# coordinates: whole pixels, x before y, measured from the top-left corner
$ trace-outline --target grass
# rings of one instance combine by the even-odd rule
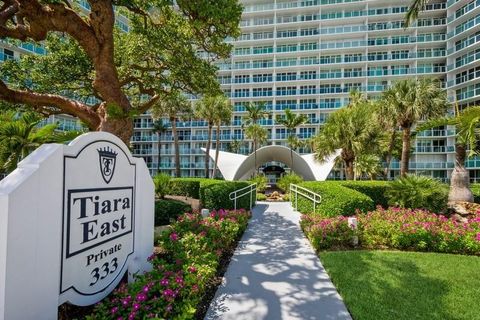
[[[412,319],[480,319],[480,313],[478,309],[478,300],[480,296],[480,277],[478,276],[480,268],[480,257],[430,253],[375,251],[340,251],[319,253],[321,260],[352,316],[355,320]]]

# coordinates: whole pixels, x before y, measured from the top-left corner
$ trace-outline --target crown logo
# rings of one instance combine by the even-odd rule
[[[108,147],[103,148],[97,149],[99,156],[100,171],[105,182],[108,184],[111,180],[113,176],[115,168],[116,160],[118,153],[116,152],[112,149]]]

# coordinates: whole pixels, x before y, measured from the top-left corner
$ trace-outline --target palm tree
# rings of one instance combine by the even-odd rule
[[[448,198],[449,202],[464,201],[473,202],[473,195],[470,189],[469,174],[465,167],[465,162],[468,157],[478,154],[477,144],[480,126],[480,106],[469,107],[460,112],[456,110],[456,116],[449,116],[431,120],[426,122],[416,129],[420,131],[427,129],[434,128],[439,126],[452,125],[456,126],[456,134],[455,147],[456,153],[455,166],[451,176],[449,196]],[[470,149],[467,155],[467,148],[471,148]]]
[[[246,130],[246,135],[247,139],[249,139],[253,140],[253,147],[255,163],[254,173],[254,175],[257,169],[257,157],[256,153],[258,146],[266,142],[267,141],[268,133],[267,129],[264,128],[260,125],[255,123],[249,125]]]
[[[69,131],[63,132],[57,130],[58,124],[49,124],[39,127],[40,124],[43,119],[40,115],[32,112],[27,112],[19,115],[12,112],[7,112],[0,115],[0,169],[6,173],[13,171],[17,166],[18,162],[27,156],[38,147],[45,143],[64,143],[72,140],[82,133],[77,131]]]
[[[161,139],[163,135],[167,130],[167,127],[160,118],[153,122],[153,127],[152,131],[158,135],[158,156],[157,169],[157,173],[160,173],[161,161]]]
[[[420,120],[427,120],[445,115],[448,110],[448,105],[446,91],[442,89],[438,80],[430,79],[423,79],[417,80],[413,79],[397,81],[393,86],[383,92],[382,102],[383,114],[388,113],[394,118],[397,126],[401,127],[402,133],[401,176],[405,176],[408,172],[409,166],[411,139],[411,128]]]
[[[285,109],[285,117],[281,117],[280,115],[277,115],[276,122],[282,125],[286,128],[289,135],[287,141],[290,147],[291,163],[291,167],[293,167],[293,148],[292,143],[298,145],[298,141],[294,141],[296,140],[292,137],[296,137],[295,132],[296,134],[296,127],[300,126],[309,122],[309,120],[307,116],[303,114],[299,114],[297,115],[289,109]]]
[[[429,0],[412,0],[412,2],[408,9],[406,14],[405,17],[405,27],[409,27],[413,21],[414,21],[418,18],[419,12],[424,10],[425,6],[431,1]]]
[[[367,175],[371,180],[375,180],[377,175],[380,171],[380,159],[377,155],[371,154],[361,154],[355,161],[354,168],[355,180],[363,175]]]
[[[208,127],[207,142],[206,146],[205,163],[205,178],[209,178],[210,174],[209,163],[210,165],[210,152],[212,136],[213,127],[216,123],[218,116],[217,109],[222,107],[220,106],[224,103],[224,99],[220,96],[205,96],[197,102],[195,112],[195,116],[206,121]]]
[[[249,125],[253,124],[257,124],[259,120],[266,118],[271,114],[266,109],[266,104],[263,102],[250,102],[245,106],[247,114],[244,119],[244,125],[248,126]]]
[[[239,153],[241,148],[243,144],[243,141],[241,141],[234,139],[233,141],[229,143],[228,148],[229,152],[238,153]]]
[[[367,101],[367,98],[364,93],[359,90],[356,87],[349,92],[349,100],[348,107],[350,107],[355,106],[361,103],[363,103]]]
[[[367,153],[371,153],[371,149],[376,146],[380,133],[379,127],[373,116],[373,105],[368,102],[363,102],[354,106],[343,108],[331,114],[318,135],[314,139],[314,150],[316,154],[316,158],[321,161],[324,161],[339,149],[342,149],[340,156],[344,164],[346,178],[350,180],[354,179],[354,161],[362,154]]]
[[[215,123],[217,128],[216,143],[215,157],[213,177],[215,177],[217,173],[218,167],[218,160],[220,148],[220,129],[222,122],[226,125],[230,124],[233,111],[233,107],[226,96],[222,95],[218,97],[218,101],[217,108],[215,111]]]
[[[192,110],[191,103],[181,93],[176,91],[172,91],[157,103],[152,109],[152,115],[154,119],[158,119],[163,117],[167,117],[172,127],[172,134],[174,139],[175,161],[175,177],[181,177],[180,164],[180,157],[179,138],[178,138],[176,122],[181,119],[186,119],[191,116]]]

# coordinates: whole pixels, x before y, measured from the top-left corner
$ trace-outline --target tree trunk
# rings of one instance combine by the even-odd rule
[[[293,160],[294,162],[293,157],[293,150],[294,149],[290,148],[291,162],[291,172],[293,172]]]
[[[402,177],[406,176],[408,174],[409,168],[410,149],[411,143],[411,127],[407,126],[409,127],[402,127],[402,151],[401,164],[401,168],[400,173]]]
[[[345,164],[345,170],[346,180],[353,180],[354,178],[354,161],[350,159],[348,160],[344,160]]]
[[[254,177],[256,176],[257,168],[257,155],[256,157],[257,146],[256,139],[253,140],[254,150]]]
[[[181,176],[180,165],[180,157],[179,142],[177,132],[176,122],[176,118],[172,117],[170,119],[172,127],[172,134],[174,138],[174,143],[175,163],[175,174],[176,178]]]
[[[387,153],[385,159],[386,165],[384,169],[384,180],[389,180],[390,168],[391,163],[393,150],[395,143],[396,137],[396,133],[397,133],[395,129],[393,129],[390,140]]]
[[[209,172],[210,154],[211,139],[212,131],[212,127],[213,127],[211,123],[209,123],[208,126],[208,137],[206,149],[205,168],[205,178],[209,178]]]
[[[218,161],[220,145],[220,128],[221,122],[217,123],[217,131],[216,144],[215,161],[214,166],[213,177],[216,177],[217,173],[218,165]]]
[[[452,173],[449,194],[448,199],[449,203],[454,202],[460,201],[473,202],[474,200],[473,195],[470,189],[469,174],[465,167],[466,153],[466,146],[462,144],[456,143],[456,156],[455,167]]]

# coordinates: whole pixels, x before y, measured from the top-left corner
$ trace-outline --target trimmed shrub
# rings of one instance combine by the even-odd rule
[[[170,195],[183,196],[189,197],[197,199],[200,199],[200,179],[184,178],[175,178],[170,181]]]
[[[281,177],[277,182],[277,187],[278,187],[286,193],[288,193],[290,189],[289,190],[290,186],[291,183],[295,184],[299,184],[303,182],[303,178],[298,175],[294,173],[290,173]]]
[[[448,198],[448,186],[434,179],[424,176],[408,175],[392,182],[390,188],[387,192],[387,196],[389,200],[390,205],[413,209],[425,209],[432,212],[440,213],[445,211],[446,209]]]
[[[476,184],[471,184],[471,190],[473,194],[474,198],[474,202],[476,203],[480,203],[480,184],[478,183],[474,183]]]
[[[257,175],[249,180],[249,182],[258,184],[257,185],[257,192],[264,192],[267,186],[268,179],[267,178],[265,175]]]
[[[368,196],[374,201],[375,207],[379,205],[385,208],[389,207],[388,206],[388,199],[386,196],[386,192],[389,190],[391,183],[386,181],[343,181],[339,183],[345,187],[355,190]]]
[[[229,199],[229,194],[232,192],[247,186],[251,184],[248,182],[242,182],[220,181],[220,183],[212,183],[207,185],[201,186],[201,202],[203,206],[209,209],[218,209],[222,208],[227,209],[234,209],[234,202]],[[250,208],[250,194],[248,194],[238,199],[237,200],[237,209],[241,208],[248,209]],[[253,194],[252,201],[254,200],[255,194]]]
[[[166,225],[170,223],[172,219],[176,221],[177,217],[187,212],[191,212],[192,210],[191,206],[183,202],[175,200],[164,199],[156,201],[155,206],[155,226]]]
[[[305,182],[298,184],[301,186],[321,195],[322,199],[320,204],[317,204],[316,209],[314,213],[327,217],[332,217],[342,215],[347,216],[354,215],[358,209],[363,212],[366,212],[375,208],[374,202],[369,196],[349,188],[343,186],[337,182],[333,181],[325,181],[323,182]],[[308,199],[300,195],[298,198],[298,210],[303,213],[308,214],[313,213],[313,203]],[[292,203],[295,204],[296,196],[292,193]]]
[[[168,194],[169,190],[169,182],[171,178],[169,175],[162,173],[158,173],[153,179],[154,184],[155,188],[155,193],[158,198],[163,199],[166,194]]]
[[[257,193],[256,196],[258,201],[264,201],[268,198],[267,197],[265,194],[261,193]]]

